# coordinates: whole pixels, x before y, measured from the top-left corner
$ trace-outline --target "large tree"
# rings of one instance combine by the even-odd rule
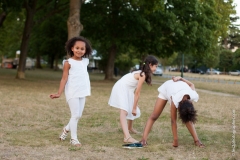
[[[35,0],[13,0],[11,1],[4,1],[0,4],[2,5],[7,18],[8,11],[7,13],[8,10],[20,11],[24,8],[26,15],[25,19],[26,18],[22,36],[21,44],[20,49],[21,52],[19,62],[16,78],[22,79],[25,78],[25,67],[26,59],[28,52],[28,47],[31,34],[34,24],[38,24],[45,20],[47,18],[54,14],[63,10],[66,9],[68,2],[64,1],[52,0],[49,1],[45,0],[41,1]],[[36,13],[44,9],[46,11],[44,15],[39,19],[34,19]]]
[[[127,51],[130,46],[129,41],[133,37],[137,37],[137,35],[143,33],[146,26],[148,22],[141,17],[141,15],[137,13],[137,8],[134,8],[131,1],[107,0],[99,1],[94,0],[87,2],[84,6],[82,10],[82,21],[84,25],[83,35],[86,35],[95,44],[100,44],[96,46],[98,53],[101,53],[104,61],[106,62],[105,73],[105,79],[112,79],[113,75],[114,63],[118,52],[119,53],[123,53]]]
[[[25,71],[26,59],[28,50],[28,46],[33,25],[33,20],[35,12],[36,12],[37,0],[30,0],[28,1],[24,1],[23,5],[26,10],[26,16],[25,27],[24,27],[20,49],[21,52],[19,60],[19,64],[17,72],[16,78],[22,79],[25,78]]]
[[[143,0],[128,0],[124,1],[116,0],[103,0],[105,1],[90,0],[83,8],[83,15],[82,20],[85,26],[84,34],[90,37],[94,43],[99,43],[98,53],[101,53],[106,62],[105,79],[112,79],[115,59],[122,53],[126,53],[130,49],[134,49],[134,53],[137,57],[142,59],[147,54],[153,54],[162,57],[169,56],[175,52],[188,53],[203,53],[211,47],[215,38],[213,34],[216,29],[217,16],[213,8],[213,2],[212,0],[202,3],[198,0],[188,0],[190,1],[174,0],[165,1],[153,0],[149,1]]]
[[[71,37],[79,36],[82,30],[83,30],[83,26],[80,21],[80,14],[82,3],[86,2],[84,1],[86,0],[70,0],[69,16],[67,21],[68,31],[68,39],[73,38]]]

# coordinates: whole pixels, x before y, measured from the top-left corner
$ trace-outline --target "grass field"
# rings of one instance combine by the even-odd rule
[[[239,147],[240,141],[240,85],[234,84],[209,83],[196,81],[194,83],[200,96],[199,102],[194,104],[198,112],[198,121],[195,126],[200,139],[206,146],[206,148],[199,148],[194,146],[193,140],[186,127],[179,120],[178,125],[179,148],[172,148],[172,136],[170,122],[170,105],[166,106],[161,116],[155,123],[149,135],[148,142],[148,147],[141,149],[128,150],[121,147],[123,143],[123,136],[119,121],[119,111],[111,107],[107,104],[114,81],[103,81],[103,74],[90,74],[92,91],[92,95],[87,99],[83,115],[78,124],[78,133],[79,139],[83,146],[81,149],[76,149],[69,144],[69,136],[65,142],[59,142],[58,137],[63,127],[68,121],[70,117],[70,112],[65,100],[64,93],[60,99],[53,100],[49,98],[49,94],[57,92],[61,76],[61,71],[41,70],[26,71],[26,80],[15,80],[16,70],[0,69],[0,159],[7,160],[84,160],[154,160],[158,159],[163,160],[217,160],[240,159]],[[144,85],[141,93],[139,105],[142,113],[141,117],[134,122],[135,127],[138,131],[142,131],[149,115],[152,111],[158,93],[156,88],[167,79],[160,77],[153,77],[154,84],[151,86]],[[135,139],[140,140],[142,135],[132,135]],[[231,155],[234,148],[235,150],[235,156]],[[236,144],[235,148],[231,144]]]

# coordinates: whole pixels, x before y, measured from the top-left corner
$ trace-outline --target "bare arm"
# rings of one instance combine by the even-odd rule
[[[68,79],[69,70],[70,68],[70,64],[67,62],[65,62],[63,70],[62,80],[61,78],[59,89],[57,94],[51,94],[50,97],[51,99],[58,98],[60,97],[63,91],[65,86]]]
[[[142,86],[145,80],[145,75],[144,75],[141,77],[139,73],[139,78],[138,82],[137,87],[134,94],[134,101],[132,113],[135,117],[136,116],[136,112],[138,101],[139,99]]]
[[[191,89],[192,87],[192,90],[195,90],[195,87],[193,83],[179,76],[175,77],[172,77],[172,80],[175,82],[180,81],[180,80],[186,83],[190,86]]]
[[[178,146],[178,142],[177,127],[177,109],[174,103],[173,102],[172,100],[171,103],[171,122],[173,137],[174,142],[173,140],[173,146],[176,147]]]

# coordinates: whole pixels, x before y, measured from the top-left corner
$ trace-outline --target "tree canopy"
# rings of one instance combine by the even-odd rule
[[[118,0],[90,0],[85,2],[84,0],[59,1],[55,0],[46,1],[30,0],[1,1],[0,16],[0,30],[2,34],[0,36],[1,45],[0,54],[4,54],[9,53],[10,56],[16,52],[16,48],[20,48],[22,56],[18,72],[22,74],[24,70],[25,60],[28,53],[34,57],[46,56],[53,69],[53,62],[57,62],[64,54],[64,42],[71,36],[80,34],[89,39],[94,47],[97,51],[98,55],[102,57],[102,63],[104,67],[105,79],[113,79],[113,74],[114,66],[118,65],[127,70],[127,64],[132,65],[132,59],[139,59],[139,64],[147,54],[152,54],[160,58],[167,58],[174,54],[179,54],[189,55],[189,64],[195,65],[195,61],[199,63],[203,63],[209,67],[217,66],[220,56],[219,42],[230,42],[234,46],[239,45],[239,30],[230,24],[237,18],[232,16],[236,13],[232,0],[225,1],[221,0],[170,0],[166,1],[162,0],[126,0],[122,1]],[[75,6],[74,10],[70,11],[71,5],[78,2],[81,4]],[[11,18],[11,16],[20,17],[20,21],[15,20],[18,18]],[[15,33],[18,36],[12,37],[8,36]],[[68,18],[68,13],[73,16],[72,18]],[[74,24],[71,20],[77,21]],[[75,16],[80,14],[81,17]],[[32,39],[29,38],[32,34]]]
[[[132,0],[124,1],[117,1],[105,0],[104,2],[95,0],[92,0],[83,5],[82,12],[83,17],[82,20],[84,27],[83,34],[91,38],[93,43],[97,43],[99,44],[97,49],[103,57],[108,57],[106,58],[107,67],[105,71],[105,79],[112,79],[114,62],[117,57],[131,48],[134,52],[135,56],[141,59],[148,54],[153,54],[159,57],[169,57],[175,52],[180,52],[190,54],[204,54],[214,46],[216,45],[217,41],[215,33],[218,28],[218,16],[214,9],[214,1],[212,0],[201,2],[197,0],[193,0],[183,1],[179,0],[159,1],[152,0],[150,4],[143,0],[137,1]]]

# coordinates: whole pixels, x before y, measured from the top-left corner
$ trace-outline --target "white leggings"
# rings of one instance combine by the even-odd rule
[[[71,131],[71,139],[79,140],[77,138],[77,128],[78,122],[82,115],[83,110],[85,105],[85,97],[82,98],[73,98],[69,100],[68,101],[69,106],[71,113],[71,117],[69,122],[65,128],[66,130]]]

